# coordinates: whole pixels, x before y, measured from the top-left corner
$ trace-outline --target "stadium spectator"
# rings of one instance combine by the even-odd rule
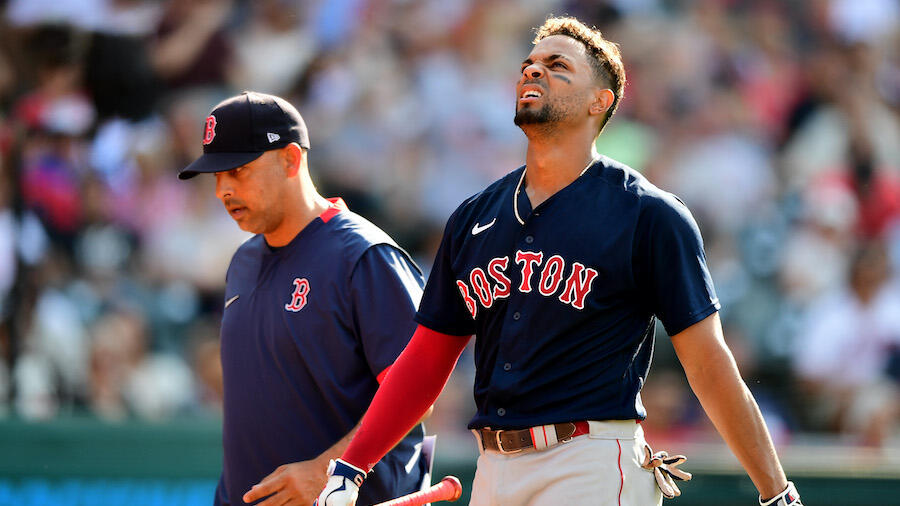
[[[314,134],[312,156],[324,194],[344,196],[350,207],[371,218],[428,266],[446,217],[458,202],[519,163],[524,139],[508,117],[513,103],[507,88],[515,77],[529,30],[551,12],[569,12],[594,21],[623,50],[630,80],[616,120],[596,145],[598,150],[634,166],[661,187],[679,195],[696,214],[730,335],[740,336],[749,381],[765,412],[781,420],[776,438],[813,430],[847,434],[864,444],[887,444],[900,430],[896,412],[897,323],[886,307],[896,307],[900,250],[900,9],[895,0],[799,2],[612,0],[379,1],[219,0],[8,0],[0,24],[0,346],[8,371],[0,367],[0,411],[39,420],[84,411],[109,419],[218,414],[221,392],[215,337],[228,258],[246,235],[235,231],[204,185],[177,185],[175,172],[197,156],[197,128],[212,105],[246,87],[282,94],[301,109]],[[710,431],[691,416],[697,404],[678,384],[647,385],[648,425],[677,439],[704,438]],[[462,426],[471,409],[471,393],[453,386],[435,408],[443,431]],[[662,358],[653,377],[665,378],[676,365]],[[845,366],[849,355],[872,368]],[[669,344],[661,338],[657,353],[663,357]]]

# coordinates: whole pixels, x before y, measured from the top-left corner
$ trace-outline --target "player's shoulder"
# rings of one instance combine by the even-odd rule
[[[598,160],[599,169],[593,172],[595,176],[605,183],[641,201],[645,200],[652,201],[660,198],[665,199],[668,193],[654,185],[649,179],[638,171],[623,163],[601,154]]]
[[[605,183],[630,196],[634,202],[639,208],[642,215],[656,215],[660,214],[667,215],[681,215],[689,212],[686,205],[674,194],[658,187],[645,176],[636,170],[625,164],[601,154],[599,162],[603,168],[595,173]]]

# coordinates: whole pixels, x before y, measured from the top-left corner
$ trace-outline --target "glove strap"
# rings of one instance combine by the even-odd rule
[[[795,486],[792,482],[788,482],[786,489],[771,499],[765,500],[760,496],[759,501],[760,506],[802,506],[799,494]]]
[[[327,472],[327,476],[341,476],[349,480],[358,487],[361,487],[366,475],[364,471],[340,459],[330,460]]]

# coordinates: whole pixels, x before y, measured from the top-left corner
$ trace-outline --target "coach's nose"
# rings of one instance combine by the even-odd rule
[[[221,200],[233,196],[234,191],[231,178],[227,172],[215,172],[216,184],[216,197]]]

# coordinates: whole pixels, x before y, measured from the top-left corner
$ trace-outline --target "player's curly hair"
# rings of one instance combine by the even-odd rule
[[[612,90],[614,94],[614,99],[597,133],[601,132],[614,113],[624,93],[626,79],[624,67],[618,45],[604,38],[599,30],[587,26],[574,17],[549,17],[537,30],[533,43],[536,44],[545,38],[555,35],[565,35],[583,43],[591,57],[589,61],[596,77]]]

